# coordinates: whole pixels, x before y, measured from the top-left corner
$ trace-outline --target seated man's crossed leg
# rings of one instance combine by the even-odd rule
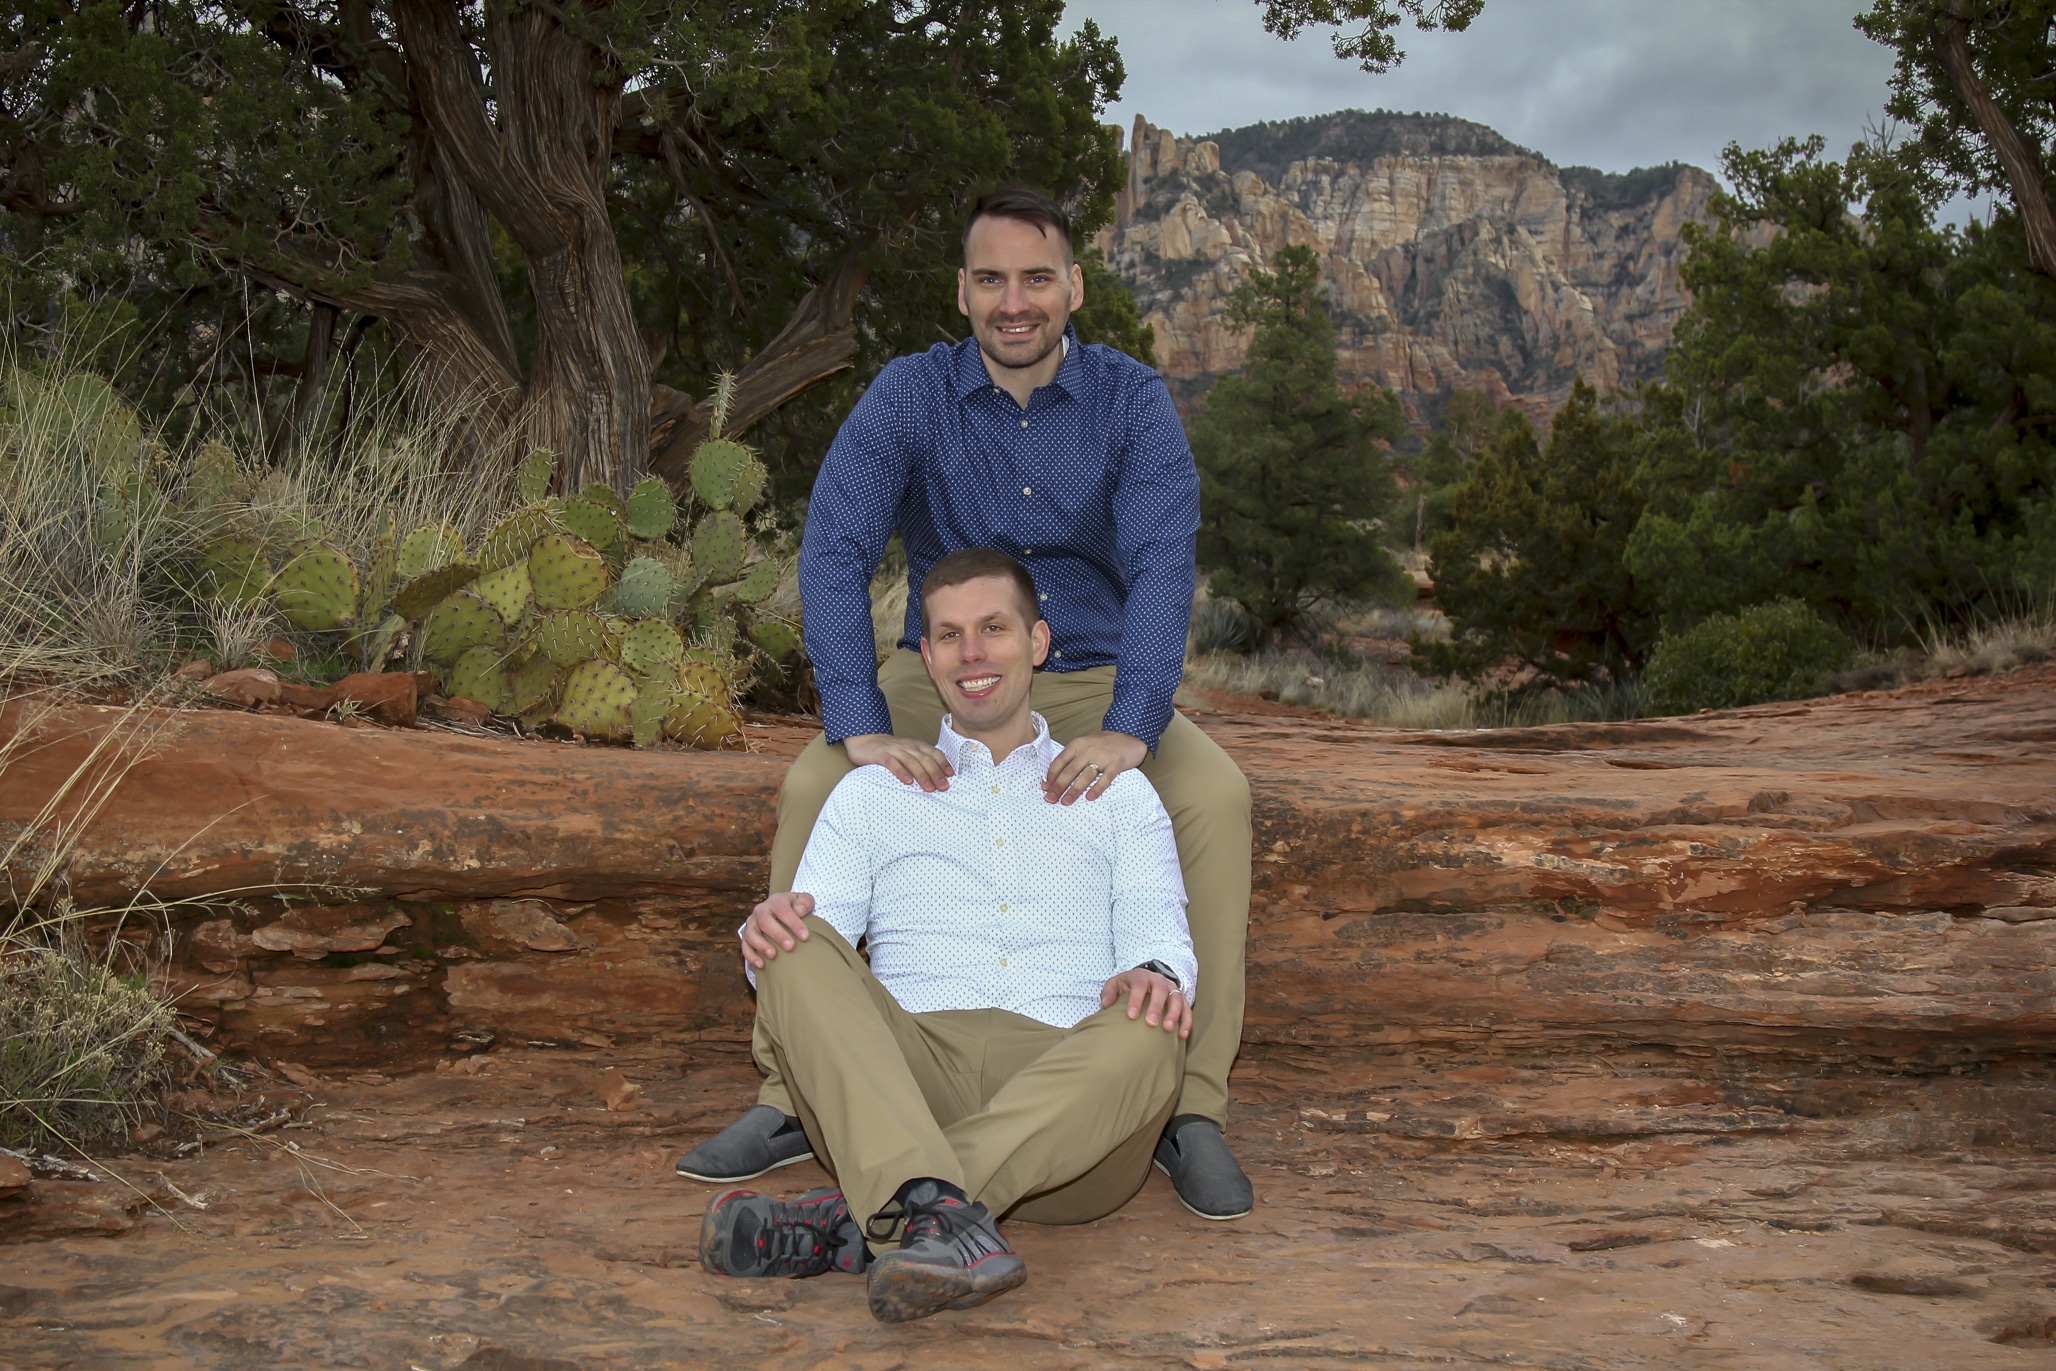
[[[1142,773],[1117,776],[1094,805],[1047,805],[1041,783],[1059,748],[1029,704],[1034,667],[1050,649],[1027,573],[1006,554],[972,549],[939,560],[924,584],[922,660],[951,712],[939,722],[939,741],[958,783],[946,791],[907,786],[880,765],[849,771],[821,808],[791,892],[771,895],[739,930],[746,967],[758,988],[757,1051],[788,1092],[809,1143],[840,1184],[786,1201],[742,1189],[716,1195],[703,1220],[701,1260],[714,1273],[748,1276],[866,1272],[872,1313],[889,1322],[977,1304],[1024,1281],[1025,1269],[997,1228],[1005,1213],[1047,1223],[1087,1222],[1118,1209],[1142,1184],[1182,1090],[1198,975],[1170,818]]]

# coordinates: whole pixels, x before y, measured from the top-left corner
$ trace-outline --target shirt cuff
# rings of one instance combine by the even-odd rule
[[[822,702],[823,729],[826,741],[832,744],[841,742],[850,737],[872,734],[891,734],[892,728],[890,712],[882,692],[874,684],[851,690],[841,699],[833,699],[824,691]]]
[[[1106,731],[1126,733],[1143,741],[1151,753],[1155,753],[1162,734],[1169,725],[1172,710],[1168,700],[1160,702],[1149,700],[1123,699],[1117,690],[1114,701],[1104,717],[1102,728]]]

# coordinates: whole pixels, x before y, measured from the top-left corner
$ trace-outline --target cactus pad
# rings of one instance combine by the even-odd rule
[[[508,673],[511,712],[521,715],[531,715],[539,711],[546,712],[553,705],[561,670],[555,662],[546,655],[539,652]]]
[[[710,582],[718,583],[730,580],[740,568],[747,546],[747,533],[739,517],[729,511],[721,510],[703,517],[694,529],[691,549],[694,563]]]
[[[536,625],[533,642],[538,653],[558,666],[567,667],[589,659],[614,657],[617,650],[613,638],[607,631],[607,621],[597,613],[582,610],[555,613],[544,616]]]
[[[754,460],[746,448],[732,440],[715,439],[700,444],[690,464],[689,475],[693,490],[700,500],[715,510],[726,510],[732,507],[746,471]]]
[[[455,562],[427,572],[402,584],[392,594],[392,606],[395,612],[408,620],[418,620],[425,617],[448,596],[472,583],[480,575],[480,568],[468,562]]]
[[[437,604],[429,615],[424,630],[424,655],[439,664],[453,664],[470,648],[481,645],[500,648],[506,643],[505,624],[482,598],[466,590],[459,590]]]
[[[662,620],[650,618],[632,625],[619,643],[622,663],[637,677],[670,675],[669,668],[683,659],[684,644],[676,629]]]
[[[631,708],[631,718],[633,741],[638,748],[651,746],[663,737],[665,720],[674,700],[674,689],[667,679],[646,679],[639,683],[637,697]]]
[[[747,514],[760,499],[768,483],[768,471],[760,461],[752,457],[745,467],[737,483],[732,508],[739,514]]]
[[[620,542],[622,530],[619,518],[606,504],[585,495],[565,502],[559,517],[566,530],[602,551]]]
[[[461,534],[453,525],[444,524],[418,527],[399,540],[394,572],[403,583],[461,559],[464,550]]]
[[[548,496],[555,475],[556,459],[553,453],[545,449],[538,449],[531,452],[516,468],[515,483],[516,498],[524,504],[536,504]]]
[[[487,572],[496,571],[528,558],[535,543],[550,533],[561,531],[554,507],[548,503],[517,511],[506,517],[491,531],[480,545],[478,563]]]
[[[551,533],[537,541],[529,556],[529,571],[533,595],[538,608],[551,611],[583,608],[598,598],[608,587],[609,576],[604,559],[587,542],[565,534]]]
[[[612,595],[612,606],[616,612],[631,618],[642,619],[662,615],[666,610],[672,589],[672,574],[661,562],[649,557],[637,557],[626,563]]]
[[[753,622],[749,630],[749,636],[753,643],[774,661],[782,662],[792,657],[801,644],[800,634],[790,626],[778,620],[765,619]]]
[[[446,694],[474,700],[497,712],[505,712],[513,703],[513,691],[500,648],[479,644],[464,651],[450,668],[444,687]]]
[[[633,734],[632,709],[638,694],[634,681],[617,667],[605,661],[593,660],[580,663],[568,672],[562,684],[559,703],[553,718],[557,724],[588,737],[627,739]]]
[[[739,719],[724,699],[713,699],[680,689],[674,695],[665,719],[665,733],[676,741],[704,750],[747,750]]]
[[[675,520],[675,507],[672,494],[667,484],[661,477],[652,476],[635,485],[626,504],[626,522],[629,532],[636,538],[644,540],[662,539],[670,532]]]
[[[781,567],[775,558],[765,557],[752,565],[748,573],[731,594],[739,603],[756,604],[769,597],[776,588],[781,574]]]
[[[355,624],[361,581],[355,566],[341,549],[327,543],[304,543],[274,578],[275,597],[280,611],[297,626],[314,632],[347,628]]]
[[[198,563],[216,595],[239,604],[252,603],[262,596],[271,578],[262,542],[254,536],[234,534],[216,540],[201,552]]]
[[[520,624],[527,618],[530,610],[531,586],[527,563],[522,561],[481,577],[468,588],[483,599],[511,626]]]

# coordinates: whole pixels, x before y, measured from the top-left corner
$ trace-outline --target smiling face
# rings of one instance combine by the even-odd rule
[[[934,590],[926,599],[926,633],[920,643],[923,659],[959,734],[983,742],[998,759],[1035,736],[1028,706],[1034,671],[1048,656],[1050,637],[1046,622],[1027,623],[1017,587],[1005,576],[985,576]]]
[[[965,264],[959,275],[959,308],[969,319],[982,353],[996,366],[1012,370],[1031,369],[1045,362],[1058,347],[1070,314],[1084,303],[1083,272],[1071,259],[1068,242],[1037,224],[995,215],[984,215],[973,223],[964,244]]]

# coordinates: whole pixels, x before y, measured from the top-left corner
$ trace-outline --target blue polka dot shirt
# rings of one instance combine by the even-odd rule
[[[991,381],[974,338],[896,359],[869,386],[837,433],[813,487],[798,565],[806,647],[820,694],[827,739],[892,731],[886,702],[878,686],[868,584],[893,530],[900,532],[909,565],[909,607],[901,646],[914,649],[921,635],[919,592],[927,570],[944,554],[988,546],[1011,553],[1031,571],[1054,642],[1046,670],[1061,672],[1111,664],[1118,666],[1113,700],[1102,727],[1136,736],[1153,749],[1172,718],[1195,582],[1194,539],[1200,509],[1195,462],[1165,385],[1154,371],[1111,347],[1080,344],[1067,329],[1068,350],[1053,382],[1034,391],[1025,409]]]

